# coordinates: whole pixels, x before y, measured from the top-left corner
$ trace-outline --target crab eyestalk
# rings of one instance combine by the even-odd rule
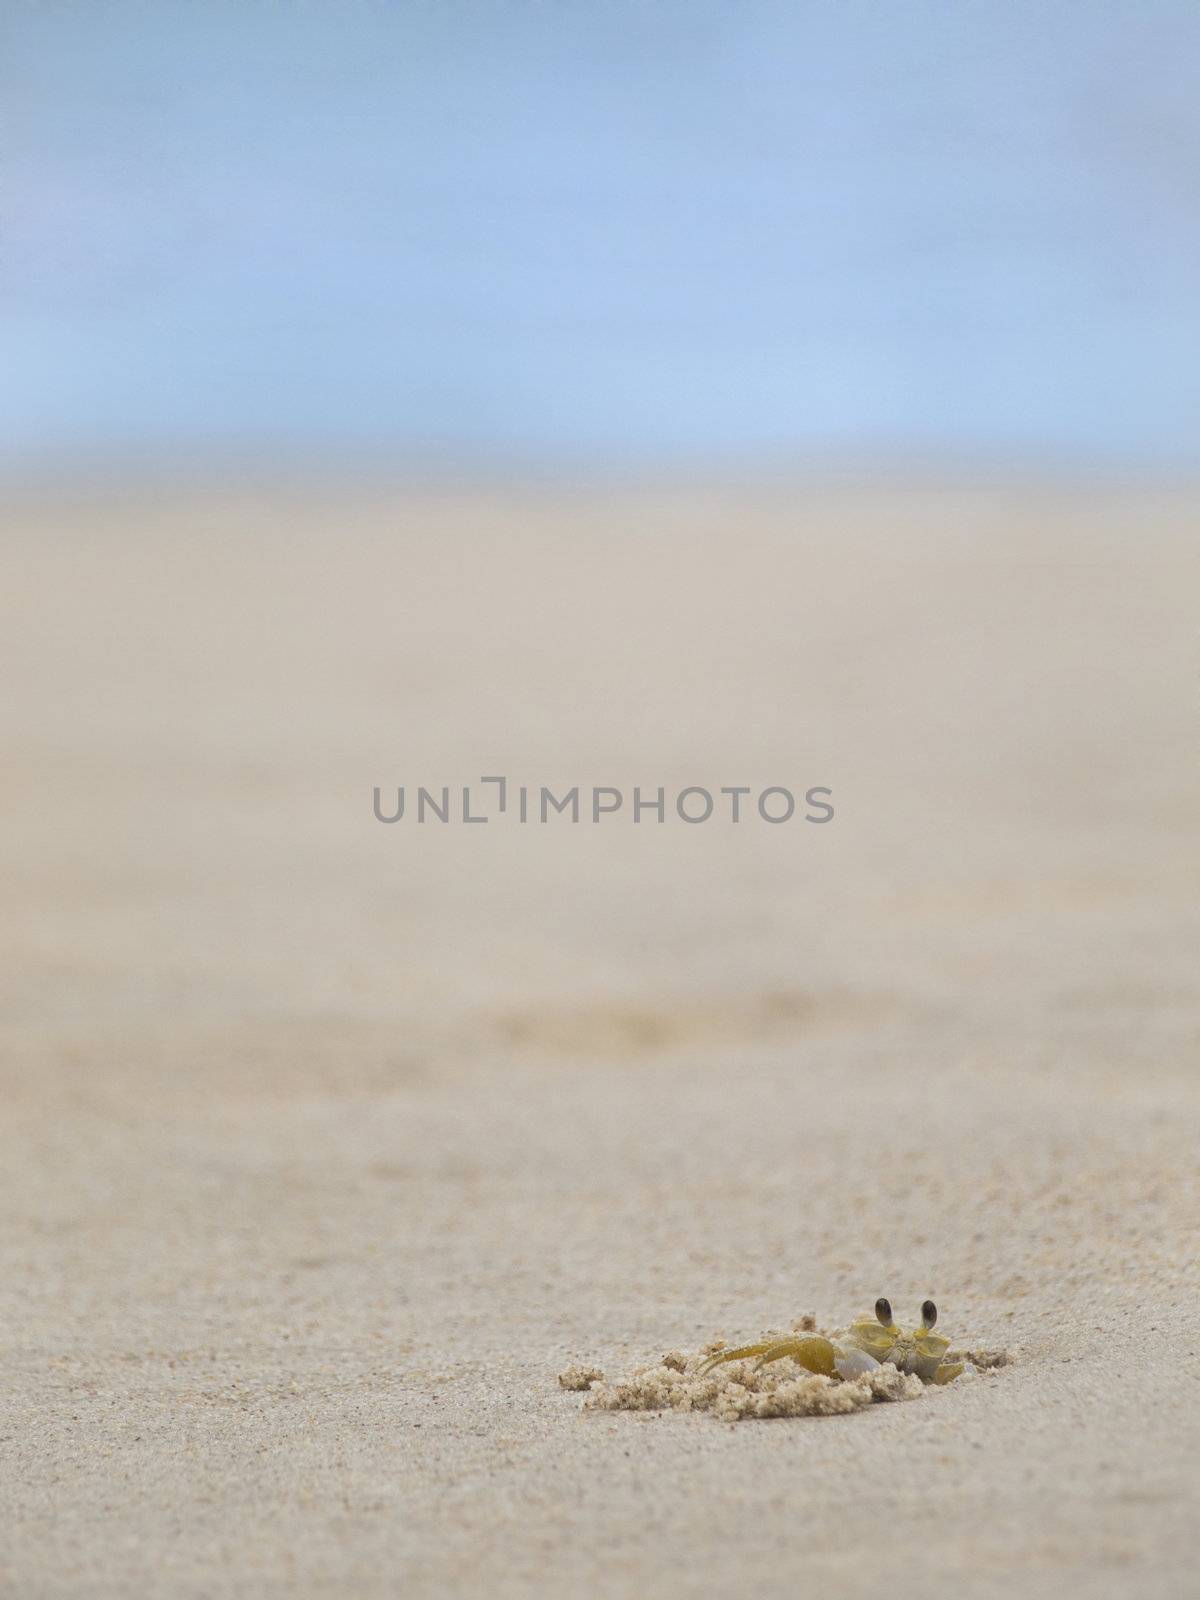
[[[922,1321],[925,1331],[931,1330],[935,1326],[937,1319],[937,1307],[932,1300],[928,1299],[923,1302],[921,1309]]]
[[[890,1303],[885,1297],[880,1297],[875,1303],[875,1314],[878,1321],[883,1327],[891,1327],[893,1323],[893,1315]]]

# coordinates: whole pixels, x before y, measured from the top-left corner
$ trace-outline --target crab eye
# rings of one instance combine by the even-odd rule
[[[890,1326],[893,1319],[890,1303],[885,1297],[880,1297],[875,1304],[875,1312],[877,1320],[884,1326]]]
[[[926,1329],[932,1329],[937,1319],[937,1307],[931,1299],[922,1303],[921,1312],[923,1324]]]

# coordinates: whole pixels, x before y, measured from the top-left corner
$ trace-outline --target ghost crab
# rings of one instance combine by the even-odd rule
[[[918,1377],[926,1384],[946,1385],[965,1371],[965,1360],[947,1356],[951,1340],[932,1332],[937,1320],[937,1307],[931,1299],[921,1305],[921,1327],[907,1332],[894,1321],[890,1302],[881,1296],[876,1302],[873,1316],[859,1316],[846,1331],[827,1337],[810,1332],[717,1352],[703,1364],[702,1373],[728,1361],[757,1357],[756,1368],[788,1356],[810,1372],[848,1380],[862,1376],[889,1362],[900,1372]]]

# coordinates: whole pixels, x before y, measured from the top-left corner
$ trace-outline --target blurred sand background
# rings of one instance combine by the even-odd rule
[[[12,1596],[954,1594],[1171,1597],[1194,1593],[1200,1370],[1197,1324],[1197,553],[1194,491],[1129,485],[779,482],[751,485],[177,488],[9,496],[3,554],[2,1114],[0,1328],[1,1587]],[[882,1293],[907,1317],[931,1293],[950,1333],[1020,1355],[996,1377],[848,1418],[723,1425],[703,1416],[582,1415],[555,1375],[576,1360],[619,1374],[667,1349],[865,1309]],[[371,786],[462,783],[496,771],[539,785],[828,784],[838,810],[833,825],[379,826]]]

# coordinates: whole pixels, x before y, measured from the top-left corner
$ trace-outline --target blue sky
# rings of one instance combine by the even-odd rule
[[[563,0],[155,4],[7,4],[0,15],[5,158],[0,333],[7,358],[0,411],[5,459],[165,453],[380,452],[418,459],[694,461],[906,453],[1194,465],[1200,450],[1200,5],[1153,0],[957,0],[944,4]]]

